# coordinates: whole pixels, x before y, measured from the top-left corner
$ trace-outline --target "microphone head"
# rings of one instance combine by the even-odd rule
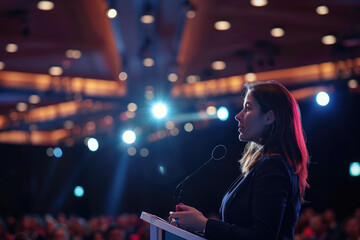
[[[227,148],[224,145],[220,144],[216,146],[215,147],[212,152],[211,157],[212,155],[212,159],[216,160],[220,160],[224,158],[227,152]]]

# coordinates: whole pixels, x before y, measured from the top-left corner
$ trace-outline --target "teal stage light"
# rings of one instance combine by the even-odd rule
[[[217,117],[222,121],[226,121],[228,119],[229,113],[227,108],[225,107],[220,107],[217,111]]]
[[[349,173],[352,177],[356,177],[360,176],[360,163],[358,162],[352,162],[349,167]]]
[[[77,197],[83,197],[84,193],[84,190],[82,186],[76,186],[74,189],[74,195]]]

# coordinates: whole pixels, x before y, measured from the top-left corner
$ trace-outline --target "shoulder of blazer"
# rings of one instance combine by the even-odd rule
[[[295,174],[293,167],[289,165],[283,157],[279,155],[273,155],[271,156],[264,156],[262,160],[255,166],[254,171],[255,169],[254,174],[260,170],[258,169],[270,169],[268,170],[273,171],[277,172],[280,171],[284,171],[288,173],[290,178],[291,176],[291,175]]]

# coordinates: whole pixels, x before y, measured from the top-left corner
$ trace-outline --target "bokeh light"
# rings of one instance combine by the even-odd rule
[[[108,18],[115,18],[117,15],[117,11],[114,9],[112,8],[108,10],[107,13]]]
[[[98,141],[94,138],[89,138],[87,142],[87,145],[90,151],[97,151],[99,147]]]
[[[134,143],[136,139],[136,135],[134,131],[130,130],[126,130],[123,134],[122,137],[123,141],[128,144],[130,144]]]
[[[349,174],[353,177],[355,177],[360,176],[360,163],[358,162],[352,162],[349,167]]]
[[[56,149],[55,147],[53,152],[55,157],[58,158],[62,157],[63,153],[60,147],[56,147]]]
[[[190,132],[193,131],[194,127],[193,128],[193,124],[189,123],[186,123],[184,126],[184,128],[186,132]]]
[[[316,95],[316,102],[321,106],[325,106],[329,103],[330,99],[329,95],[325,92],[322,91],[320,92]]]
[[[165,175],[165,168],[163,166],[159,166],[158,169],[160,173],[160,174]]]
[[[146,148],[142,148],[140,151],[140,155],[143,157],[147,157],[149,154],[149,150]]]
[[[50,148],[47,148],[46,152],[47,156],[52,157],[54,156],[54,149],[52,147],[48,147]]]
[[[218,118],[222,121],[226,121],[228,119],[229,113],[227,108],[225,107],[220,107],[217,112],[217,114]]]
[[[75,197],[83,197],[84,193],[84,188],[81,186],[76,186],[74,189],[74,193]]]
[[[134,156],[135,155],[137,151],[135,147],[132,146],[128,148],[127,152],[130,156]]]
[[[158,103],[154,105],[152,109],[152,112],[155,117],[159,119],[164,118],[167,114],[167,108],[164,104],[160,103]]]

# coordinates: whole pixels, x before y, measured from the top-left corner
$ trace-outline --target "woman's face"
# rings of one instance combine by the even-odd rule
[[[269,121],[269,113],[262,113],[260,106],[257,102],[253,96],[251,91],[247,93],[247,94],[244,100],[243,110],[236,115],[235,118],[238,122],[239,140],[245,142],[249,141],[253,141],[259,143],[262,136],[267,126],[274,121]]]

